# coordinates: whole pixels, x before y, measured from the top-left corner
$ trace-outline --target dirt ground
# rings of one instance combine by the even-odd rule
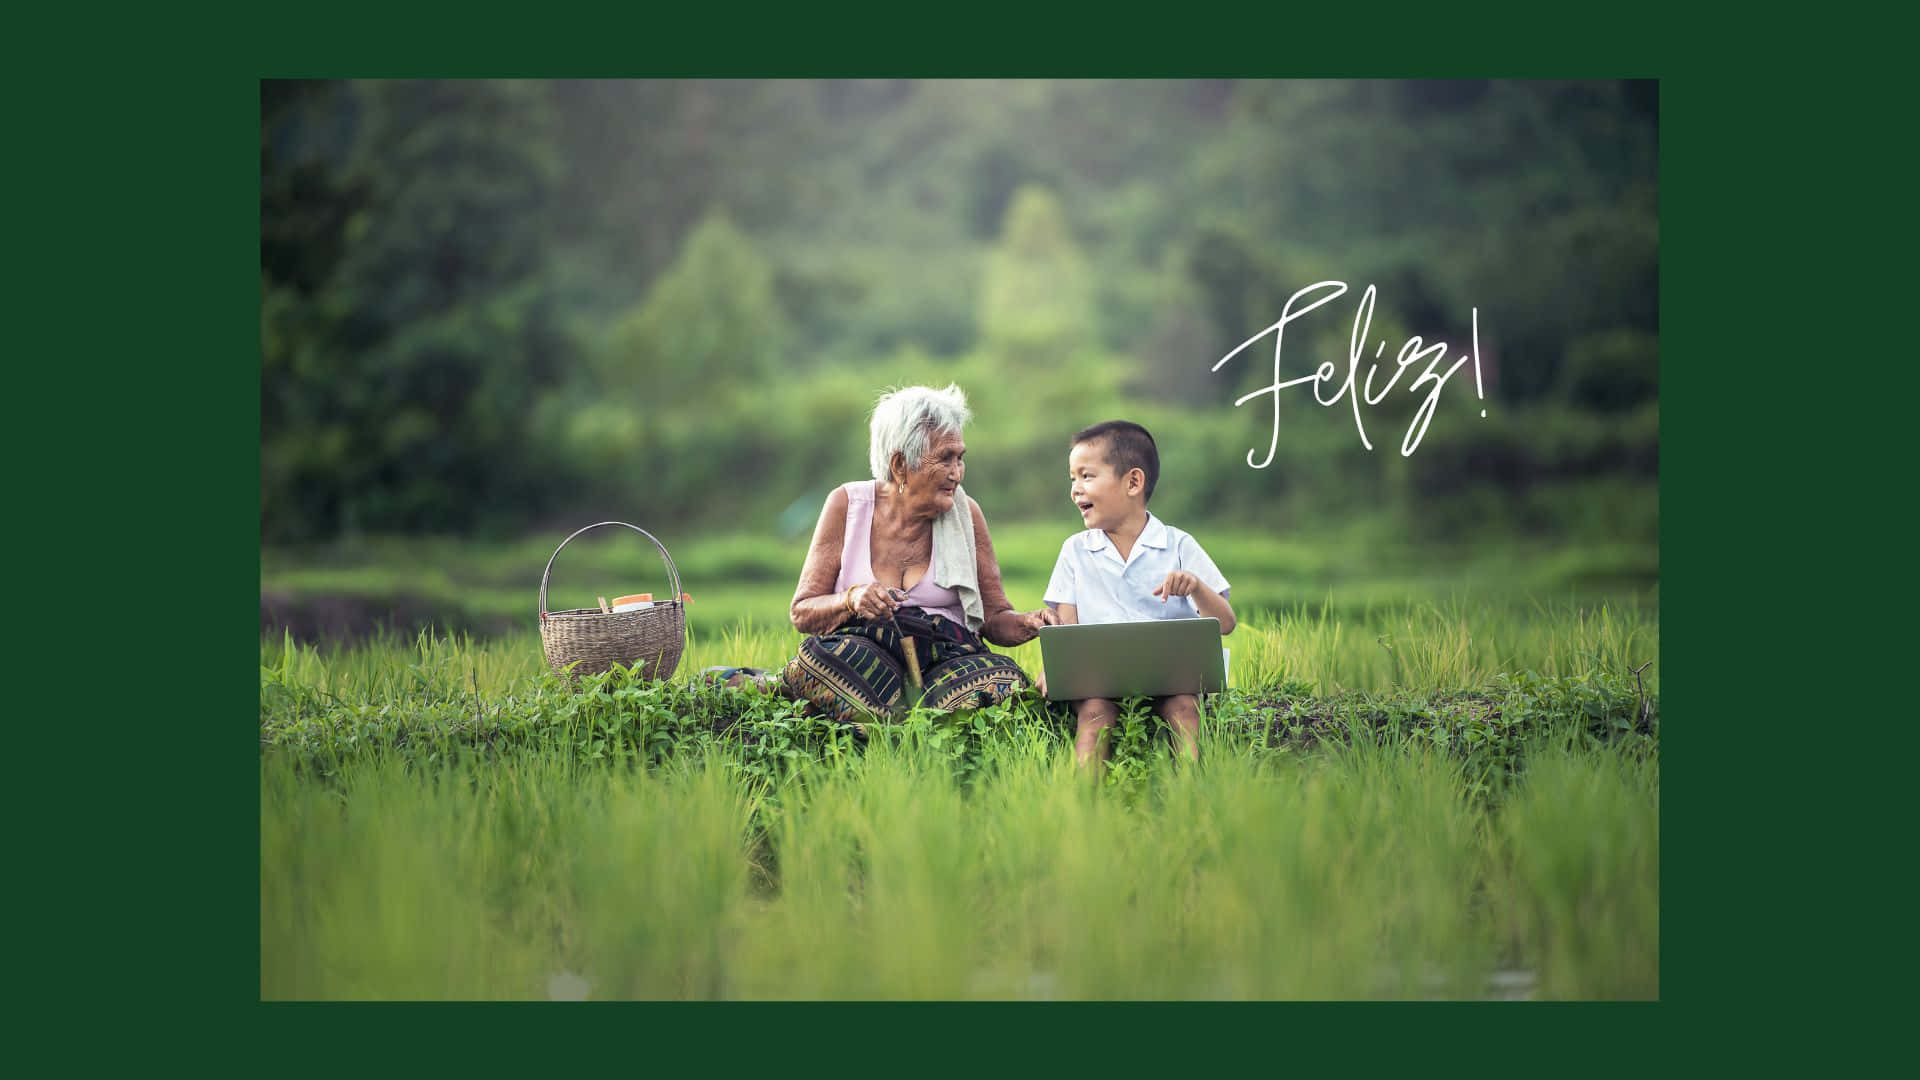
[[[498,635],[516,628],[509,618],[474,616],[461,610],[449,610],[443,602],[405,593],[373,596],[347,594],[295,593],[272,590],[261,593],[261,628],[263,635],[277,636],[288,630],[296,640],[308,643],[361,640],[386,628],[409,638],[429,625],[439,632],[467,632],[477,637]]]

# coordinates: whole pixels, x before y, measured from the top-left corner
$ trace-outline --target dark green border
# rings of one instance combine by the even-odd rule
[[[898,16],[865,32],[884,39],[828,58],[801,49],[778,21],[761,31],[774,45],[736,51],[708,37],[687,61],[682,30],[613,31],[598,20],[530,32],[543,43],[528,52],[524,11],[485,40],[449,46],[440,22],[397,33],[345,15],[290,17],[266,50],[244,59],[171,58],[166,78],[150,72],[91,92],[115,122],[75,165],[114,179],[79,191],[76,217],[118,200],[151,230],[143,251],[111,250],[73,264],[92,284],[73,316],[105,335],[153,417],[151,481],[111,484],[116,510],[141,522],[135,558],[122,541],[79,546],[91,556],[164,568],[181,583],[177,607],[155,628],[157,681],[126,720],[149,805],[110,809],[102,827],[127,827],[153,845],[127,854],[145,923],[167,927],[169,965],[141,1006],[190,1010],[342,1059],[359,1034],[424,1044],[386,1060],[493,1059],[501,1020],[541,1039],[529,1060],[558,1064],[591,1032],[640,1056],[657,1040],[711,1045],[710,1065],[741,1064],[741,1051],[898,1067],[1019,1039],[1021,1061],[1100,1069],[1113,1059],[1203,1067],[1230,1043],[1282,1067],[1318,1050],[1374,1065],[1385,1055],[1526,1067],[1527,1049],[1466,1040],[1497,1029],[1580,1065],[1637,1061],[1644,1037],[1678,1033],[1753,966],[1744,947],[1773,938],[1727,884],[1760,857],[1767,839],[1753,828],[1745,779],[1804,767],[1754,736],[1771,703],[1724,695],[1722,682],[1753,677],[1750,652],[1728,632],[1728,613],[1761,614],[1746,590],[1781,573],[1722,524],[1779,497],[1747,451],[1778,416],[1779,398],[1718,364],[1767,318],[1723,261],[1752,228],[1778,228],[1778,212],[1742,180],[1768,164],[1749,155],[1780,145],[1754,112],[1755,75],[1669,76],[1662,83],[1663,297],[1668,448],[1664,484],[1665,619],[1666,764],[1673,778],[1663,810],[1662,1005],[1625,1007],[1367,1006],[631,1006],[587,1010],[259,1006],[254,662],[258,548],[257,77],[268,74],[769,74],[1164,75],[1337,74],[1668,75],[1673,66],[1651,42],[1660,29],[1615,11],[1571,37],[1528,18],[1494,20],[1449,9],[1411,21],[1358,11],[1289,14],[1280,28],[1257,32],[1244,18],[1222,15],[1180,29],[1130,18],[1138,44],[1115,53],[1075,30],[1044,41],[975,10],[976,31],[909,32]],[[103,476],[125,477],[125,451],[98,463]],[[931,40],[947,59],[921,55]]]

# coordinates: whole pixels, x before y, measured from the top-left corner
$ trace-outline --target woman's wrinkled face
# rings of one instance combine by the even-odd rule
[[[917,468],[907,472],[904,478],[908,506],[930,510],[936,516],[950,510],[954,502],[954,492],[964,477],[966,445],[958,432],[942,431],[931,435],[926,455]]]

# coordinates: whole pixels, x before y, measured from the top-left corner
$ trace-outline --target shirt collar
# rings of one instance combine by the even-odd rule
[[[1144,546],[1159,549],[1166,549],[1169,545],[1167,526],[1149,511],[1147,523],[1136,541],[1136,546]],[[1086,532],[1085,549],[1089,552],[1098,552],[1111,546],[1110,540],[1102,530],[1093,529]]]
[[[1160,549],[1166,549],[1169,545],[1168,530],[1164,523],[1149,512],[1148,522],[1137,542],[1148,547]]]

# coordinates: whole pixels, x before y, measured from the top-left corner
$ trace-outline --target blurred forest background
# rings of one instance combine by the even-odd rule
[[[1418,543],[1617,542],[1658,553],[1658,99],[1656,82],[677,80],[262,82],[261,522],[263,551],[410,533],[501,543],[612,517],[687,534],[740,530],[788,539],[807,532],[829,487],[867,475],[864,415],[884,386],[958,381],[974,403],[967,484],[992,520],[1079,527],[1065,500],[1065,440],[1084,424],[1127,415],[1154,430],[1167,463],[1154,509],[1184,527],[1332,536],[1344,527]],[[1410,458],[1398,446],[1419,399],[1403,382],[1364,418],[1374,451],[1363,448],[1348,403],[1322,409],[1305,385],[1283,392],[1278,450],[1270,469],[1251,469],[1271,438],[1272,400],[1233,401],[1272,380],[1271,337],[1213,373],[1216,360],[1278,319],[1289,294],[1331,278],[1350,292],[1289,328],[1282,378],[1345,362],[1354,313],[1368,283],[1380,289],[1369,341],[1388,341],[1382,373],[1411,334],[1465,355],[1476,307],[1486,400],[1476,397],[1471,363],[1449,382],[1423,442]]]

